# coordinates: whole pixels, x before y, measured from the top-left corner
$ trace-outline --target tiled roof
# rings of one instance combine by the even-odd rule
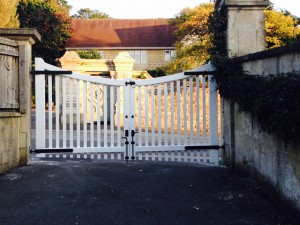
[[[122,48],[152,48],[173,47],[175,40],[173,35],[174,27],[168,23],[168,19],[94,19],[90,20],[84,19],[73,19],[72,23],[73,35],[67,42],[66,48],[115,48],[113,49]]]

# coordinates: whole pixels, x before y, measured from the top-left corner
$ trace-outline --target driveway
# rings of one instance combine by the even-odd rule
[[[235,225],[297,225],[296,220],[290,211],[279,203],[270,193],[266,193],[262,187],[248,177],[237,174],[226,168],[202,166],[198,164],[158,162],[105,162],[97,160],[75,161],[33,161],[27,166],[14,169],[0,177],[0,225],[7,225],[143,225]]]

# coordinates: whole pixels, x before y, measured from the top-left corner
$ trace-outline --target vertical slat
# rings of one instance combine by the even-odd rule
[[[104,147],[107,147],[107,136],[108,130],[107,121],[108,117],[107,119],[107,113],[108,109],[106,108],[108,108],[107,103],[107,87],[105,84],[103,87],[104,95],[103,99],[104,113]]]
[[[171,109],[171,145],[174,145],[174,82],[171,82],[170,85],[170,93]]]
[[[114,146],[114,118],[113,120],[114,112],[114,87],[112,86],[110,86],[110,123],[111,139],[111,145],[109,146]]]
[[[120,106],[120,87],[117,87],[117,121],[118,125],[117,125],[118,141],[118,146],[121,146],[121,113],[120,109],[121,111]]]
[[[45,75],[36,75],[35,78],[35,85],[36,105],[36,148],[39,149],[44,149],[45,147]],[[44,70],[44,61],[40,58],[36,58],[35,61],[35,69],[38,70]]]
[[[200,120],[199,115],[200,117],[199,104],[199,76],[196,76],[196,136],[197,144],[200,144]]]
[[[139,86],[138,89],[138,145],[141,146],[142,144],[142,123],[141,110],[142,112],[141,105],[142,99],[141,90],[141,86]]]
[[[175,154],[173,150],[171,153],[171,161],[175,161]]]
[[[206,132],[206,87],[205,76],[202,75],[202,112],[203,118],[202,122],[203,136],[203,140],[205,144],[206,142],[206,135],[207,137]]]
[[[66,90],[67,92],[66,83],[66,78],[64,77],[62,77],[62,116],[63,132],[63,148],[66,148],[67,133],[66,126]]]
[[[158,152],[158,161],[161,161],[162,159],[162,153],[160,152]]]
[[[195,161],[195,151],[193,150],[191,151],[190,152],[190,161],[193,162]]]
[[[161,86],[162,85],[158,84],[157,89],[158,109],[158,117],[157,115],[158,121],[158,146],[161,146],[161,126],[162,128],[161,121]]]
[[[52,138],[53,140],[52,135],[52,76],[49,75],[48,78],[48,124],[49,140],[49,148],[52,148]]]
[[[83,129],[84,129],[83,134],[84,144],[83,142],[84,147],[87,147],[87,96],[86,98],[87,94],[87,83],[85,80],[83,83],[83,96],[82,94],[83,100]]]
[[[70,121],[69,119],[70,127],[69,131],[70,133],[70,147],[73,148],[73,141],[74,137],[73,139],[74,134],[73,127],[74,122],[73,117],[73,90],[74,86],[73,88],[74,81],[73,79],[69,79],[70,92],[69,93],[69,107]]]
[[[189,79],[189,86],[190,86],[189,90],[190,98],[189,102],[190,110],[190,143],[192,146],[194,142],[193,138],[194,140],[194,135],[193,122],[194,118],[193,120],[193,79],[192,75]]]
[[[100,104],[100,97],[101,99],[100,92],[100,86],[98,83],[96,87],[97,89],[97,147],[100,147],[101,145],[101,139],[100,141],[101,135],[101,124],[100,109],[101,111]]]
[[[154,91],[154,85],[151,85],[151,118],[152,134],[152,138],[151,145],[154,146],[155,146],[155,109],[154,104],[155,106],[154,102],[155,104]]]
[[[180,116],[180,99],[181,93],[180,88],[181,90],[180,85],[180,81],[177,81],[176,83],[177,91],[176,89],[177,97],[177,145],[180,145],[181,142],[180,138],[181,140],[181,128],[180,123],[181,125]]]
[[[146,85],[144,88],[145,105],[145,146],[148,146],[149,145],[148,136],[148,88]]]
[[[80,147],[80,142],[81,138],[80,131],[80,95],[81,97],[80,88],[80,80],[76,80],[76,122],[77,134],[76,141],[77,139],[76,147]]]
[[[183,107],[183,112],[184,118],[187,118],[186,115],[187,117],[187,111],[186,100],[187,96],[186,79],[183,79],[183,104],[184,102]],[[184,119],[183,124],[184,122],[184,143],[186,146],[187,142],[187,121],[188,120]]]
[[[56,107],[56,116],[55,114],[56,119],[55,124],[56,144],[56,148],[59,148],[60,146],[60,123],[59,125],[60,117],[59,119],[60,113],[60,82],[60,78],[59,76],[55,76],[55,89]]]
[[[168,144],[168,88],[167,83],[164,83],[164,145],[167,146]]]
[[[90,147],[94,147],[94,84],[92,83],[90,83]]]
[[[208,160],[207,159],[207,151],[205,150],[203,150],[203,161],[205,164]]]
[[[200,160],[200,151],[197,151],[196,155],[197,153],[197,161],[199,164]]]

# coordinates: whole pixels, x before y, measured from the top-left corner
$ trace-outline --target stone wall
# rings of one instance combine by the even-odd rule
[[[300,210],[300,146],[296,146],[291,144],[287,144],[282,140],[272,134],[261,131],[259,124],[252,115],[239,111],[238,106],[227,100],[224,100],[223,107],[223,130],[225,150],[225,160],[228,165],[242,169],[259,176],[269,183],[291,202]],[[224,10],[227,14],[228,24],[227,29],[226,42],[229,57],[239,57],[234,59],[243,64],[243,68],[251,74],[266,75],[300,71],[300,44],[296,44],[280,48],[264,51],[266,45],[263,9],[269,4],[269,0],[249,0],[245,1],[235,0],[217,0],[216,4],[220,10]]]
[[[31,84],[30,80],[31,58],[31,47],[36,41],[40,40],[40,36],[35,29],[0,29],[0,37],[5,37],[0,39],[0,91],[2,97],[0,99],[0,174],[18,165],[23,165],[27,163],[29,156],[30,143],[31,117]]]
[[[19,148],[20,146],[19,140],[20,140],[19,130],[20,124],[20,119],[21,115],[20,113],[0,112],[0,173],[4,172],[8,170],[13,167],[17,166],[19,164],[20,156]]]
[[[234,105],[234,114],[233,114],[235,155],[233,159],[236,165],[254,173],[262,175],[267,180],[280,192],[300,209],[300,147],[292,144],[287,144],[282,140],[271,134],[261,131],[259,123],[249,114],[239,112],[238,106]],[[236,59],[243,63],[243,68],[251,74],[255,74],[264,75],[286,73],[296,71],[300,71],[300,42],[292,45],[244,56]]]

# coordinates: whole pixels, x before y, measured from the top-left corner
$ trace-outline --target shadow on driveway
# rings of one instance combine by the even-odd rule
[[[296,224],[291,213],[271,200],[252,179],[231,172],[228,168],[210,167],[183,163],[131,162],[127,164],[123,162],[53,161],[33,161],[27,166],[14,169],[0,177],[0,225],[7,225],[126,225],[210,225],[273,225]]]

